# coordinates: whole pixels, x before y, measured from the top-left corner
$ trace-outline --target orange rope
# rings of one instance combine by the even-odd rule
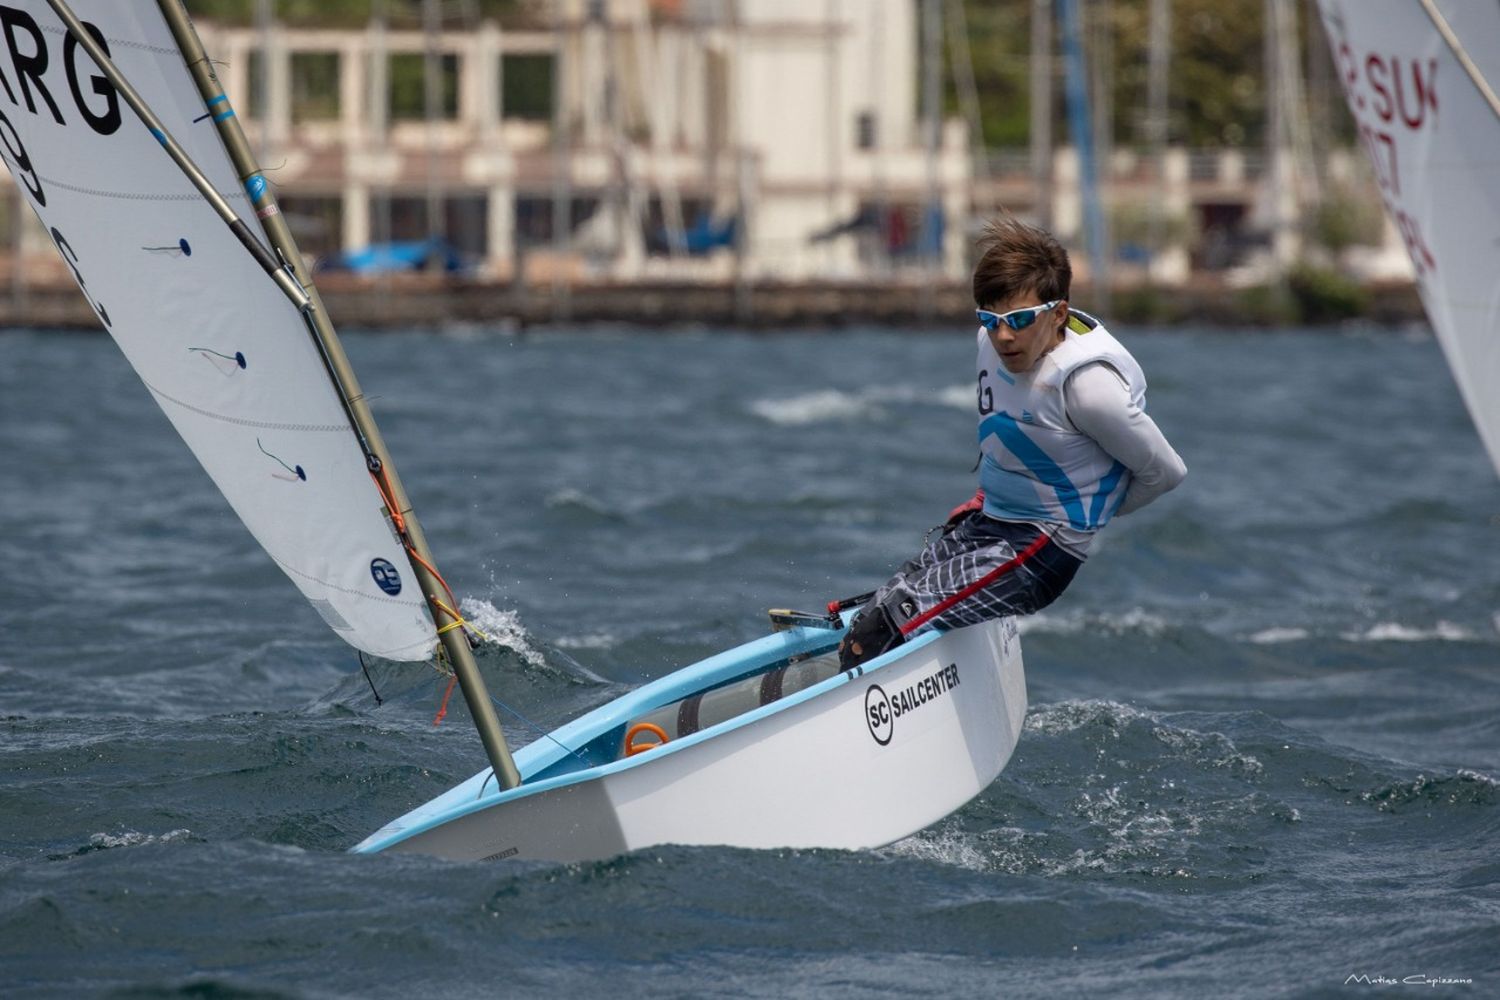
[[[429,601],[450,615],[454,620],[453,624],[463,624],[463,619],[450,609],[457,606],[458,602],[451,588],[438,570],[418,553],[410,540],[405,520],[393,497],[384,465],[378,473],[371,470],[370,474],[380,494],[408,556],[427,570],[432,577],[440,584],[447,596],[450,607],[445,607],[432,595],[427,595]]]
[[[438,636],[457,627],[471,627],[456,610],[458,602],[451,588],[438,570],[418,553],[411,541],[405,520],[394,499],[384,464],[378,472],[371,470],[370,474],[385,505],[398,536],[409,557],[428,571],[447,595],[449,604],[445,604],[434,594],[425,595],[430,603],[447,615],[452,621],[436,629]],[[436,727],[445,717],[451,695],[457,680],[456,673],[450,679],[432,724]]]
[[[432,724],[436,728],[446,715],[450,698],[457,680],[456,674],[450,677],[447,687],[443,695],[438,709]]]

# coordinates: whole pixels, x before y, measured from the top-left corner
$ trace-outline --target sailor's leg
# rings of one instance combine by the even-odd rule
[[[937,540],[882,587],[854,620],[840,651],[845,668],[861,663],[896,646],[909,635],[929,627],[948,629],[1010,615],[1034,613],[1052,602],[1068,585],[1082,561],[1055,544],[1039,526],[975,517]]]
[[[953,559],[936,564],[921,576],[908,581],[921,610],[902,626],[906,635],[927,627],[949,629],[1011,615],[1033,614],[1053,602],[1069,584],[1082,561],[1059,546],[1039,526],[981,518],[964,527],[966,550]]]
[[[839,648],[842,665],[847,669],[881,654],[904,641],[902,627],[937,598],[927,598],[928,588],[920,582],[929,579],[944,566],[962,558],[974,546],[961,524],[959,528],[931,539],[920,553],[901,567],[888,581],[879,588],[851,622],[848,633]]]

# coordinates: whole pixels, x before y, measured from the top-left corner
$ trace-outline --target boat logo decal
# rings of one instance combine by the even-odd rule
[[[867,690],[865,701],[866,720],[871,734],[876,743],[883,746],[889,744],[892,737],[894,720],[890,700],[880,686],[872,684]]]
[[[888,745],[893,737],[895,720],[944,696],[961,683],[956,662],[944,667],[889,696],[878,684],[872,684],[867,690],[865,700],[865,720],[873,739],[881,746]]]
[[[402,589],[402,581],[398,570],[392,563],[382,558],[374,558],[370,565],[370,572],[376,584],[387,594],[393,596],[398,595]]]
[[[204,347],[189,347],[189,352],[198,354],[210,363],[224,375],[229,376],[247,368],[247,362],[243,352],[235,351],[232,355]]]
[[[244,182],[246,190],[252,201],[256,201],[260,199],[265,192],[267,187],[266,179],[259,173],[253,175]]]
[[[272,477],[291,482],[306,482],[308,477],[305,471],[301,465],[291,465],[265,449],[259,438],[257,438],[257,444],[263,454],[272,459],[286,471],[282,472],[272,472]]]

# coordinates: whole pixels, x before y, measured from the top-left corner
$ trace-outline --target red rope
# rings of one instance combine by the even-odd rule
[[[926,611],[916,616],[900,628],[903,637],[907,636],[936,616],[978,592],[1008,572],[1023,564],[1043,548],[1051,540],[1047,534],[1041,534],[1020,553],[1014,557]]]
[[[455,686],[457,678],[456,674],[450,677],[449,682],[441,700],[439,707],[432,724],[435,728],[444,718],[448,709],[449,700]]]
[[[411,558],[425,568],[447,594],[449,607],[457,609],[458,602],[451,588],[435,567],[417,552],[410,540],[406,523],[394,500],[387,475],[383,466],[379,473],[374,472],[370,473],[385,504],[404,547]],[[428,595],[428,601],[434,604],[438,603],[433,595]]]

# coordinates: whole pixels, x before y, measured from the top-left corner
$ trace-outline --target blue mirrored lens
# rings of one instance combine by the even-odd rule
[[[1031,325],[1035,320],[1039,311],[1035,309],[1026,309],[1008,313],[1003,316],[1004,321],[1012,330],[1019,331]]]
[[[995,313],[984,310],[977,310],[976,315],[982,327],[989,331],[993,331],[998,327],[1001,317]]]

